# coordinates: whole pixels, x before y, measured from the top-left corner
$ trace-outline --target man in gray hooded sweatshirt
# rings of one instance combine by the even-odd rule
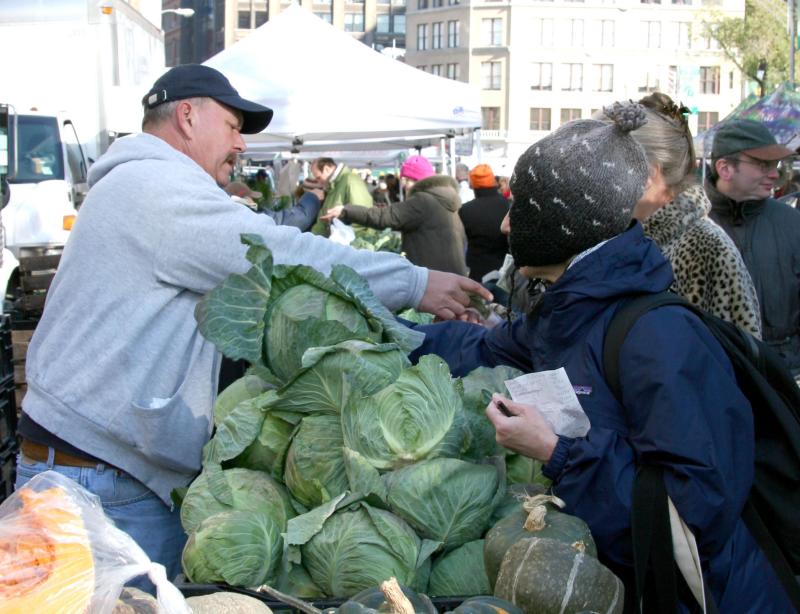
[[[180,571],[180,554],[185,538],[177,512],[170,503],[170,491],[188,484],[201,468],[201,449],[210,437],[221,355],[199,332],[193,311],[200,298],[230,274],[248,271],[241,233],[259,233],[271,250],[276,263],[309,265],[327,274],[335,263],[348,264],[366,278],[377,297],[390,309],[412,306],[448,319],[463,313],[470,292],[488,294],[470,279],[417,267],[397,255],[354,250],[290,227],[276,226],[272,219],[233,203],[221,187],[227,184],[238,154],[246,150],[241,134],[261,132],[271,120],[272,110],[241,98],[225,77],[210,67],[184,64],[165,73],[144,98],[143,133],[117,140],[89,171],[90,192],[84,202],[49,293],[44,313],[30,344],[27,360],[28,391],[22,405],[17,487],[49,467],[72,478],[99,496],[107,514],[139,543],[152,560],[165,564],[170,578]]]

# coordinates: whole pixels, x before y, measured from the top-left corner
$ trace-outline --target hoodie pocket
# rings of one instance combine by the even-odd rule
[[[128,411],[119,412],[109,424],[109,429],[112,434],[146,456],[152,462],[163,468],[186,474],[199,472],[201,465],[202,448],[208,440],[210,431],[209,418],[188,403],[184,395],[187,384],[185,380],[172,397],[151,402],[146,406],[133,402]]]

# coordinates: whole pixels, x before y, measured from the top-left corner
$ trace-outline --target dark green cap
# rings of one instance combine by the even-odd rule
[[[783,159],[793,154],[793,150],[777,143],[774,137],[763,123],[751,120],[741,119],[734,119],[723,122],[716,132],[713,143],[711,157],[717,159],[739,153],[743,153],[757,159],[770,161]]]

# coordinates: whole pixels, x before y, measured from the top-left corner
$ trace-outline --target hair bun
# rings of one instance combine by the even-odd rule
[[[624,132],[629,132],[638,129],[648,122],[644,108],[641,104],[631,101],[628,102],[616,102],[612,105],[603,108],[604,114],[610,119]]]

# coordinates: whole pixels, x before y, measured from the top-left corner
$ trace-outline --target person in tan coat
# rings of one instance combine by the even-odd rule
[[[401,183],[407,196],[403,201],[379,208],[367,208],[350,205],[342,205],[332,208],[320,219],[331,222],[335,217],[346,223],[355,223],[378,229],[389,228],[402,232],[402,250],[412,263],[462,275],[467,273],[465,257],[466,237],[463,225],[458,214],[461,203],[458,193],[458,184],[452,177],[435,174],[430,162],[424,157],[416,155],[408,158],[401,168]]]

